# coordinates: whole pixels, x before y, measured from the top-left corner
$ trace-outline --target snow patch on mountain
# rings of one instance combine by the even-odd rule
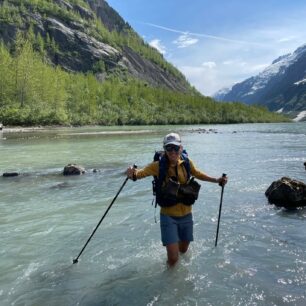
[[[299,113],[299,114],[292,120],[296,122],[301,121],[305,116],[306,118],[306,111],[303,111]]]
[[[306,82],[306,78],[304,79],[303,79],[294,83],[294,85],[298,85],[305,84]]]
[[[276,59],[271,63],[274,64],[282,60],[283,60],[291,55],[291,53],[287,53],[289,54],[283,55],[281,56]]]
[[[265,87],[272,77],[273,77],[278,74],[284,74],[287,68],[293,64],[298,58],[301,53],[300,50],[298,53],[299,47],[294,53],[279,57],[279,58],[273,61],[271,65],[266,68],[263,72],[259,73],[257,77],[256,76],[255,81],[252,86],[250,91],[244,94],[243,96],[246,96],[254,94],[255,92]]]
[[[277,58],[268,66],[258,74],[233,85],[231,91],[226,91],[223,89],[215,94],[214,98],[219,101],[240,101],[250,105],[255,104],[261,104],[267,106],[269,110],[281,113],[290,114],[291,118],[296,116],[296,114],[301,113],[296,120],[300,120],[303,115],[302,111],[306,111],[306,43],[293,52]],[[306,116],[301,120],[306,121]]]

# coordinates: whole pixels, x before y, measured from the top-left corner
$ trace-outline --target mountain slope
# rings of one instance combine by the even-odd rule
[[[159,52],[145,43],[133,29],[103,0],[8,0],[0,0],[0,121],[5,125],[79,125],[181,124],[218,123],[272,122],[287,121],[284,116],[272,113],[261,107],[251,107],[238,103],[222,104],[200,94],[188,83],[182,73],[165,61]]]
[[[271,63],[272,64],[256,76],[251,77],[240,83],[235,84],[231,89],[219,91],[214,96],[217,100],[224,101],[240,101],[249,104],[261,104],[266,106],[272,111],[278,111],[287,113],[294,112],[300,112],[306,110],[306,45],[303,45],[292,53],[280,57]]]
[[[165,61],[158,51],[146,44],[120,16],[117,12],[110,7],[105,0],[73,0],[69,1],[63,0],[57,0],[53,1],[45,0],[36,1],[32,0],[19,1],[15,0],[6,1],[0,0],[0,39],[7,45],[13,45],[19,31],[24,32],[33,31],[35,36],[39,43],[44,45],[47,59],[55,65],[59,65],[68,71],[83,72],[93,71],[101,81],[114,74],[123,78],[134,77],[144,81],[153,86],[162,86],[175,91],[186,92],[194,91],[183,75],[174,67]]]

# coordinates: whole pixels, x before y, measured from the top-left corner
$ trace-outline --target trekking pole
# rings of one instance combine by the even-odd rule
[[[221,192],[220,204],[219,209],[218,223],[217,228],[215,243],[215,248],[217,245],[219,231],[219,228],[221,215],[222,203],[223,199],[224,185],[225,184],[220,183],[218,184],[222,187]],[[224,173],[223,172],[222,177],[226,177],[226,174]]]
[[[117,193],[108,207],[104,214],[95,228],[85,244],[77,257],[78,258],[73,259],[73,264],[78,263],[78,259],[81,255],[90,241],[93,236],[100,225],[110,209],[120,193],[127,182],[129,178],[127,177]],[[136,170],[137,166],[134,164],[133,168],[134,167]]]

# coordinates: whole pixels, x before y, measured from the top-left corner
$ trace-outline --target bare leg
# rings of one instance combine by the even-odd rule
[[[179,255],[179,245],[178,243],[174,243],[166,246],[167,252],[168,261],[166,262],[168,263],[170,267],[174,266],[177,261],[178,261]]]
[[[180,241],[179,244],[179,251],[182,253],[186,253],[188,249],[190,242],[188,241]]]

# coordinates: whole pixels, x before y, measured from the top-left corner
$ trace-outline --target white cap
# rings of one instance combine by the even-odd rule
[[[181,145],[181,140],[180,136],[176,133],[169,133],[171,134],[167,134],[164,138],[163,143],[164,146],[171,144],[179,146]]]

